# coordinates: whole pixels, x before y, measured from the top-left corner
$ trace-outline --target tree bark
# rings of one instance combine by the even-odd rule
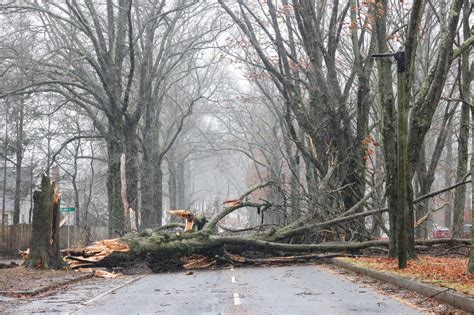
[[[470,57],[470,53],[468,49],[461,54],[460,69],[459,68],[461,81],[460,84],[460,95],[462,100],[459,132],[458,141],[458,157],[456,179],[458,181],[462,178],[467,171],[468,165],[469,125],[470,108],[473,103],[469,104],[471,100],[471,83],[473,75],[469,63]],[[460,186],[455,191],[453,214],[453,237],[462,237],[464,233],[464,216],[466,187],[464,186]],[[463,36],[466,41],[471,35],[471,29],[469,23],[470,2],[464,1],[464,12],[462,21],[463,29]],[[470,132],[474,132],[472,128]]]
[[[127,193],[128,200],[130,208],[134,209],[137,213],[140,211],[139,206],[138,200],[139,192],[139,163],[138,159],[139,151],[138,138],[137,131],[137,127],[135,123],[126,123],[125,141],[126,161],[126,171]],[[138,227],[138,221],[134,222]],[[138,216],[135,216],[137,220],[138,220]]]
[[[168,155],[166,159],[167,160],[168,170],[168,189],[170,209],[178,209],[177,202],[177,176],[176,157],[175,152],[172,148],[168,153]],[[179,209],[183,209],[184,208],[179,208]]]
[[[445,175],[445,186],[450,186],[452,183],[452,177],[451,162],[453,159],[452,136],[451,128],[449,128],[448,133],[448,138],[446,150],[446,159],[444,177]],[[444,197],[448,204],[444,211],[444,221],[445,225],[448,229],[452,230],[452,211],[453,207],[452,202],[452,192],[447,192]]]
[[[14,203],[13,220],[13,224],[20,224],[20,220],[21,192],[22,173],[23,153],[23,148],[24,120],[24,101],[22,97],[19,102],[18,107],[16,110],[16,144],[15,148],[16,158],[15,172],[16,170],[15,184]]]
[[[468,273],[474,273],[474,188],[471,182],[471,239],[471,245],[469,258],[468,269]],[[471,131],[474,131],[474,106],[472,106],[474,103],[474,98],[471,98]],[[471,173],[471,177],[474,173],[474,156],[471,156],[470,167]],[[471,152],[474,152],[474,137],[471,137]],[[474,65],[471,68],[471,76],[474,72]]]
[[[392,82],[391,62],[378,57],[377,62],[379,83],[378,88],[382,114],[382,126],[381,130],[384,153],[384,159],[386,186],[387,202],[389,210],[389,238],[390,242],[389,249],[389,257],[396,257],[398,249],[398,239],[396,233],[398,230],[398,210],[397,205],[398,201],[397,178],[397,168],[396,163],[397,149],[396,144],[397,142],[395,110],[395,103]],[[389,51],[387,40],[386,21],[386,15],[389,9],[387,0],[380,0],[383,12],[376,18],[377,45],[379,53],[388,53]]]
[[[470,110],[469,105],[463,103],[461,108],[460,127],[458,139],[458,158],[456,176],[456,181],[461,180],[467,172],[468,162],[468,153],[469,131],[469,118]],[[454,196],[453,219],[452,232],[452,236],[458,238],[462,237],[464,233],[463,227],[464,225],[464,215],[465,203],[466,187],[463,185],[456,188]]]
[[[65,266],[60,253],[59,246],[59,226],[60,216],[59,212],[60,200],[57,184],[53,182],[44,174],[41,183],[41,191],[35,191],[33,196],[34,200],[32,236],[30,243],[30,254],[25,264],[29,268],[58,269]]]
[[[123,139],[123,135],[117,127],[112,127],[109,129],[110,133],[109,138],[107,142],[108,156],[107,190],[108,199],[108,206],[109,222],[108,227],[109,237],[112,237],[123,234],[125,230],[124,221],[125,220],[122,200],[121,195],[120,160],[124,150]]]
[[[155,202],[155,207],[153,211],[152,218],[153,226],[157,227],[162,225],[163,207],[163,176],[161,160],[160,160],[155,163],[154,172],[155,173],[154,180],[154,187],[153,187]]]
[[[133,236],[122,238],[123,242],[127,243],[130,249],[128,252],[115,252],[101,261],[97,266],[132,266],[138,262],[145,262],[153,272],[160,272],[181,269],[184,263],[182,258],[194,255],[202,255],[214,259],[226,260],[222,258],[228,251],[237,254],[248,251],[267,253],[277,256],[283,256],[293,253],[355,252],[372,247],[388,247],[388,241],[379,240],[362,242],[354,242],[307,244],[291,244],[271,242],[253,237],[226,237],[213,235],[208,232],[199,231],[193,233],[177,235],[154,232],[151,236]],[[470,245],[470,240],[448,239],[440,240],[425,240],[417,241],[417,245],[428,246],[437,244]]]
[[[188,206],[187,200],[186,179],[186,162],[184,157],[178,157],[177,160],[177,165],[176,169],[177,175],[177,208],[180,209],[186,209]]]
[[[5,219],[6,217],[5,213],[6,201],[7,176],[8,151],[9,139],[8,135],[9,115],[9,108],[8,103],[6,103],[5,110],[5,124],[4,147],[3,167],[2,192],[2,215],[1,219],[2,223],[2,226],[8,224]]]

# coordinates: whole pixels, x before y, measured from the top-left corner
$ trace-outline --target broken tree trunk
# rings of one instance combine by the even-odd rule
[[[66,266],[61,257],[59,246],[59,228],[60,214],[59,210],[60,202],[60,197],[57,184],[50,179],[46,174],[43,174],[41,182],[41,191],[34,191],[33,197],[34,203],[33,212],[32,235],[30,242],[30,255],[24,264],[29,268],[60,269]]]
[[[150,236],[133,235],[122,238],[121,241],[128,246],[129,250],[125,252],[114,252],[100,261],[96,266],[107,267],[132,266],[138,263],[146,263],[153,272],[159,272],[182,269],[188,261],[188,257],[196,255],[229,262],[225,257],[230,253],[237,255],[244,255],[249,252],[257,252],[263,254],[271,255],[275,257],[298,253],[304,254],[313,253],[353,253],[372,247],[388,247],[388,240],[377,240],[362,242],[321,243],[317,244],[292,244],[272,242],[254,238],[256,236],[244,237],[224,237],[210,234],[207,230],[176,235],[157,232]],[[441,239],[437,240],[417,240],[417,245],[428,246],[438,244],[459,244],[470,245],[470,240],[452,239]],[[313,259],[319,257],[315,255]]]
[[[246,193],[243,198],[224,202],[224,209],[204,224],[205,220],[201,221],[202,229],[198,226],[199,220],[190,212],[186,210],[175,210],[170,213],[183,217],[189,222],[195,222],[196,229],[189,227],[188,231],[182,233],[166,232],[167,229],[174,228],[179,225],[174,224],[151,230],[147,229],[140,234],[130,234],[118,239],[110,240],[114,251],[97,251],[97,248],[76,252],[80,257],[67,257],[80,265],[91,263],[95,266],[110,267],[121,267],[132,266],[138,263],[146,263],[152,271],[157,272],[175,270],[185,268],[201,268],[214,265],[216,261],[232,262],[228,254],[243,256],[248,255],[252,256],[249,261],[260,255],[267,259],[269,255],[273,256],[272,261],[279,261],[274,257],[290,256],[281,260],[290,261],[307,254],[314,258],[322,257],[327,253],[342,255],[356,253],[361,250],[373,247],[377,248],[389,246],[388,240],[371,240],[363,242],[333,242],[305,244],[288,244],[293,236],[321,231],[328,228],[355,219],[384,212],[388,209],[379,209],[355,214],[352,208],[345,212],[342,216],[323,222],[303,221],[277,229],[271,229],[263,233],[235,236],[224,236],[216,234],[215,227],[223,217],[242,207],[261,209],[273,205],[265,201],[250,200],[250,196]],[[428,246],[438,244],[470,244],[469,240],[444,239],[440,240],[427,240],[417,241],[418,245]],[[251,188],[250,192],[266,186],[260,185],[255,188]],[[122,244],[125,250],[116,251],[114,248],[122,248]],[[295,257],[296,252],[301,255]],[[95,250],[99,254],[93,254]]]

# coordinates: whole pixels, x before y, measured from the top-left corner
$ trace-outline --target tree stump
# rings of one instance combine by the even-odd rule
[[[29,268],[58,269],[68,266],[62,259],[59,246],[59,230],[60,214],[59,210],[60,204],[60,197],[57,183],[53,182],[46,174],[43,174],[41,182],[41,191],[34,191],[33,198],[34,204],[33,213],[32,234],[30,242],[30,255],[24,264]]]

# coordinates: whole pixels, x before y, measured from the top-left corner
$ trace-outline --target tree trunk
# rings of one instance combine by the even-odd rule
[[[9,140],[8,133],[9,119],[8,121],[9,115],[9,111],[8,102],[5,107],[5,125],[4,146],[4,151],[3,170],[2,191],[2,218],[1,216],[2,225],[5,225],[9,223],[5,221],[5,211],[6,203],[7,171],[8,154],[8,150]]]
[[[177,202],[177,178],[176,157],[175,152],[172,148],[168,153],[167,162],[169,174],[168,177],[168,188],[170,209],[178,209]],[[179,208],[179,209],[183,209],[184,208]]]
[[[415,171],[415,176],[413,180],[413,187],[414,195],[419,196],[424,195],[430,191],[425,191],[426,184],[425,186],[426,179],[425,177],[426,169],[426,148],[424,144],[420,149],[420,160]],[[416,205],[414,208],[416,222],[417,221],[425,216],[428,212],[428,200],[424,200]],[[417,239],[426,239],[426,221],[421,224],[415,229],[415,235]]]
[[[82,217],[80,206],[79,195],[79,191],[77,182],[78,168],[78,161],[79,149],[81,145],[80,139],[79,141],[76,147],[75,147],[73,159],[74,159],[73,164],[73,171],[71,175],[71,182],[73,187],[74,205],[75,210],[74,214],[75,216],[74,225],[76,226],[80,226]]]
[[[139,262],[145,262],[153,272],[160,272],[178,270],[183,268],[185,258],[195,255],[201,255],[227,263],[231,262],[226,259],[227,253],[240,254],[250,251],[281,256],[297,253],[332,253],[337,252],[356,253],[364,249],[372,247],[384,247],[388,245],[387,241],[380,240],[361,242],[354,242],[307,244],[291,244],[271,242],[254,237],[231,237],[215,236],[206,231],[201,231],[179,235],[162,233],[155,231],[151,235],[131,236],[120,239],[129,246],[130,250],[126,252],[115,252],[101,261],[97,266],[113,267],[118,266],[132,266]],[[443,239],[441,240],[425,240],[417,241],[418,245],[427,246],[438,244],[469,244],[469,240]]]
[[[123,204],[121,196],[120,160],[124,151],[123,140],[123,135],[121,129],[117,130],[111,126],[109,129],[110,134],[107,140],[108,156],[107,192],[108,196],[108,205],[109,223],[108,227],[109,237],[124,234],[124,213]]]
[[[451,128],[449,126],[448,134],[448,138],[446,150],[446,159],[444,177],[445,175],[445,186],[448,187],[452,185],[452,175],[451,164],[453,160],[452,136]],[[449,203],[444,211],[444,221],[445,225],[448,229],[452,230],[452,211],[453,207],[452,202],[452,194],[449,190],[444,196],[445,200]]]
[[[463,100],[461,109],[460,128],[458,140],[458,158],[456,178],[459,179],[464,177],[467,171],[468,165],[469,125],[470,106],[472,109],[471,88],[471,84],[474,74],[474,65],[470,66],[470,50],[468,49],[461,54],[460,72],[461,76],[460,93],[462,101]],[[453,237],[457,236],[462,237],[464,233],[464,213],[466,188],[464,185],[459,187],[455,190],[455,197],[453,213]],[[463,28],[463,35],[465,41],[472,36],[472,30],[469,21],[472,8],[470,1],[464,0],[462,24]],[[471,128],[471,132],[474,132],[474,129]]]
[[[474,77],[474,64],[470,64],[470,50],[466,50],[462,55],[461,68],[462,66],[462,93],[461,95],[464,101],[470,103],[467,107],[470,105],[471,113],[471,121],[470,129],[472,134],[474,131],[474,99],[471,93],[470,84]],[[474,187],[471,181],[471,244],[468,268],[468,273],[474,273]],[[469,38],[472,34],[472,32],[469,21],[471,13],[471,4],[469,0],[464,0],[463,15],[463,34],[465,39]],[[471,179],[474,173],[474,154],[472,154],[470,163]],[[471,152],[474,152],[474,136],[471,134]],[[469,119],[467,123],[469,125]]]
[[[21,192],[22,170],[23,150],[23,146],[24,112],[24,102],[22,98],[19,103],[19,108],[17,109],[16,122],[16,145],[15,149],[16,153],[16,178],[15,182],[14,205],[13,220],[13,224],[17,224],[20,223],[20,210]]]
[[[80,207],[79,195],[79,191],[77,183],[77,160],[75,156],[74,168],[75,167],[74,173],[71,180],[73,188],[74,200],[74,205],[75,211],[74,215],[75,215],[74,225],[79,227],[82,223],[82,215]]]
[[[474,273],[474,187],[471,181],[471,244],[469,260],[468,271],[470,273]],[[471,97],[470,104],[471,102],[471,132],[474,132],[474,98]],[[471,178],[474,173],[474,154],[471,158],[470,164]],[[474,137],[471,136],[471,152],[474,152]],[[471,67],[471,75],[474,71],[474,67]]]
[[[397,127],[398,139],[397,143],[398,189],[398,224],[398,242],[398,264],[400,269],[406,268],[408,255],[414,257],[414,243],[411,243],[412,239],[414,242],[413,231],[413,205],[411,205],[411,187],[410,174],[408,160],[408,110],[409,102],[407,93],[409,90],[407,86],[407,79],[406,70],[398,69],[397,78],[398,86]],[[413,245],[413,252],[411,248]]]
[[[152,217],[153,227],[157,227],[162,225],[163,205],[163,176],[161,160],[158,160],[155,164],[154,170],[155,174],[154,177],[154,184],[153,188],[154,194],[154,207]]]
[[[149,137],[148,141],[144,141],[143,151],[142,172],[141,188],[142,204],[140,213],[141,221],[141,229],[156,228],[162,224],[162,195],[163,183],[162,185],[163,178],[161,160],[157,155],[158,149],[151,146],[157,140],[153,141]]]
[[[468,271],[470,273],[474,273],[474,190],[472,182],[471,184],[471,244],[469,260]],[[474,129],[474,107],[471,107],[471,131],[473,131]],[[474,175],[474,156],[471,156],[470,168],[471,172],[471,177],[473,173]],[[471,137],[471,152],[474,152],[474,137]],[[471,106],[474,102],[472,97],[471,99]]]
[[[397,153],[396,142],[397,144],[395,109],[395,104],[392,83],[391,64],[390,60],[378,58],[377,63],[379,83],[378,89],[380,97],[382,116],[382,126],[381,130],[384,153],[384,158],[386,185],[387,202],[389,210],[389,257],[396,257],[398,249],[398,244],[396,232],[398,229],[398,219],[397,204],[398,200],[396,159]],[[385,53],[389,52],[387,40],[386,23],[386,15],[388,8],[387,0],[382,0],[383,8],[383,13],[380,17],[376,19],[377,45],[379,53]]]
[[[29,268],[59,269],[65,266],[60,254],[59,243],[59,227],[60,215],[59,211],[60,201],[57,184],[53,182],[44,174],[41,183],[41,191],[35,191],[33,196],[34,200],[32,236],[30,243],[30,254],[28,259],[24,264]]]
[[[149,228],[153,227],[151,223],[152,223],[152,215],[154,207],[153,182],[154,184],[154,170],[152,154],[152,147],[151,140],[146,132],[143,141],[143,150],[141,168],[141,187],[140,185],[141,193],[140,221],[140,229]]]
[[[128,197],[129,207],[139,212],[138,194],[138,184],[139,170],[138,153],[139,155],[137,129],[135,124],[127,124],[125,135],[126,167],[127,196]],[[135,216],[137,220],[139,216]]]
[[[187,202],[186,179],[186,166],[185,159],[182,157],[178,157],[177,162],[176,173],[177,171],[177,208],[180,209],[185,209],[189,206]]]
[[[458,139],[458,158],[456,176],[456,182],[460,181],[465,175],[467,171],[468,161],[469,124],[469,114],[470,110],[469,105],[463,103],[461,108],[460,127]],[[464,214],[465,202],[466,186],[463,185],[456,188],[454,196],[453,219],[452,232],[452,236],[460,238],[463,236]]]
[[[373,198],[376,208],[382,208],[385,206],[384,199],[384,186],[383,188],[384,179],[383,162],[382,164],[383,156],[379,146],[376,150],[375,156],[374,185],[375,192]],[[372,235],[375,237],[380,237],[383,232],[387,231],[384,223],[383,214],[381,213],[373,216],[372,219]]]

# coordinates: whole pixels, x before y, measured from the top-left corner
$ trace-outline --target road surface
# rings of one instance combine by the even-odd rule
[[[161,314],[346,314],[421,314],[421,310],[413,308],[407,304],[378,293],[358,283],[349,281],[346,277],[336,273],[323,265],[296,265],[292,266],[257,268],[245,268],[201,271],[188,275],[184,272],[138,276],[122,276],[115,279],[90,279],[62,288],[55,292],[25,299],[0,297],[0,314]]]
[[[351,282],[339,275],[330,272],[316,265],[303,265],[266,268],[244,268],[195,272],[191,275],[180,273],[148,275],[119,289],[92,299],[73,314],[273,314],[420,314],[420,312],[398,301]]]

